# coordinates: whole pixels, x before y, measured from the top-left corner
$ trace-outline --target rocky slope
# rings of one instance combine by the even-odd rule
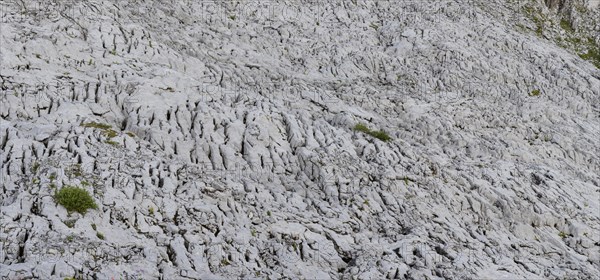
[[[600,278],[600,72],[596,65],[600,35],[598,1],[482,1],[478,0],[426,1],[250,1],[101,0],[95,1],[7,1],[1,3],[0,56],[0,144],[1,148],[0,277],[10,279],[118,279],[229,279],[233,278],[344,279],[588,279]],[[99,207],[84,214],[70,213],[53,199],[56,191],[66,186],[77,186],[89,190]],[[392,139],[386,142],[354,129],[357,123],[386,132]]]

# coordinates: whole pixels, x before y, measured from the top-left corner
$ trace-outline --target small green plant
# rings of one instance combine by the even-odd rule
[[[41,59],[41,55],[37,53],[34,54],[37,59]]]
[[[91,225],[92,228],[95,232],[97,229],[97,227],[95,223],[94,223],[92,224]]]
[[[75,177],[82,177],[84,173],[82,168],[80,164],[74,164],[69,167],[65,169],[65,173],[70,177],[68,178]]]
[[[70,212],[78,212],[82,214],[86,213],[88,209],[97,209],[97,206],[92,197],[87,190],[78,187],[72,186],[65,186],[56,192],[54,197],[56,202],[66,208]]]
[[[68,242],[72,242],[74,238],[74,236],[72,235],[70,235],[66,237],[66,239]]]
[[[565,232],[561,231],[560,231],[558,235],[559,235],[559,237],[563,238],[563,239],[567,237],[568,236]]]
[[[63,222],[67,227],[72,228],[73,228],[76,222],[76,220],[67,220]]]
[[[221,265],[223,266],[227,266],[231,264],[230,263],[227,259],[222,259],[221,261]]]
[[[535,89],[531,91],[529,95],[530,96],[538,96],[542,93],[541,92],[539,89]]]
[[[38,170],[40,166],[40,163],[36,161],[36,162],[33,163],[31,169],[33,173],[36,173]]]
[[[380,140],[385,142],[391,140],[391,138],[385,131],[379,130],[381,131],[373,131],[369,134],[372,136]]]
[[[236,18],[236,16],[235,15],[231,15],[228,17],[232,20],[235,20]]]
[[[135,137],[135,134],[132,132],[128,132],[130,131],[126,132],[127,135],[133,138]]]
[[[113,138],[117,136],[118,134],[117,132],[111,129],[108,129],[103,131],[103,134],[109,138]]]
[[[119,146],[119,143],[114,141],[108,140],[106,140],[105,143],[115,146]]]
[[[147,210],[149,210],[149,214],[152,215],[154,215],[154,209],[155,208],[151,207]]]
[[[538,24],[535,32],[538,37],[542,37],[543,35],[543,25],[539,24]]]
[[[106,239],[105,238],[105,237],[102,233],[98,232],[97,233],[97,237],[102,240]]]
[[[371,130],[365,125],[361,123],[359,123],[355,125],[354,130],[359,131],[365,133],[370,133]]]
[[[560,24],[561,28],[568,32],[574,32],[573,28],[572,28],[571,24],[568,20],[562,19],[561,18]]]
[[[359,123],[355,125],[354,130],[357,131],[370,135],[384,142],[389,141],[392,139],[386,132],[382,130],[376,131],[370,130],[365,124]]]
[[[98,123],[94,122],[89,122],[91,123],[82,123],[81,126],[88,128],[94,128],[102,130],[102,135],[106,136],[109,139],[105,142],[112,145],[118,145],[118,143],[109,140],[111,139],[117,136],[118,136],[118,132],[114,130],[113,130],[111,126],[107,124]]]
[[[55,180],[57,175],[56,176],[56,172],[55,174],[54,172],[50,174],[49,179],[50,181],[54,181]]]
[[[254,229],[251,230],[251,235],[254,237],[256,237],[257,233],[258,232]]]
[[[91,123],[82,123],[81,126],[88,128],[96,128],[104,130],[111,129],[112,127],[111,125],[94,122],[89,122]]]
[[[267,215],[270,216],[272,215],[271,211],[267,211]]]

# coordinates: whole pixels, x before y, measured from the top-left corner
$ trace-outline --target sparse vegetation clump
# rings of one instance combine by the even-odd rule
[[[108,140],[106,141],[105,142],[105,143],[115,146],[119,146],[119,143],[114,141]]]
[[[361,123],[359,123],[355,125],[354,130],[359,131],[365,133],[369,133],[371,130],[365,125]]]
[[[529,95],[532,96],[539,96],[541,93],[542,92],[538,89],[534,89],[536,90],[532,90]]]
[[[75,226],[76,220],[67,220],[63,222],[67,227],[72,228]]]
[[[73,165],[66,169],[65,168],[65,173],[70,177],[75,177],[79,178],[83,176],[84,174],[84,172],[81,166],[81,164],[73,164]]]
[[[55,193],[54,197],[56,202],[66,208],[70,212],[78,212],[82,214],[86,213],[88,209],[97,209],[97,206],[92,197],[87,190],[78,187],[72,186],[65,186]]]
[[[361,123],[359,123],[355,125],[354,130],[357,131],[370,135],[384,142],[389,141],[392,139],[386,132],[382,130],[376,131],[370,129],[365,125]]]
[[[107,137],[107,139],[104,143],[110,144],[114,146],[118,146],[117,142],[110,140],[113,138],[118,136],[118,132],[114,130],[113,130],[111,125],[94,122],[91,122],[87,123],[82,123],[81,126],[88,128],[94,128],[102,130],[102,134]]]
[[[40,166],[40,163],[36,161],[36,162],[33,163],[31,169],[33,173],[36,173],[38,170]]]
[[[385,142],[391,140],[391,138],[385,131],[381,130],[379,131],[373,131],[370,133],[369,134],[374,137]]]
[[[87,128],[96,128],[100,129],[105,130],[111,129],[112,127],[111,125],[99,123],[93,122],[89,122],[91,123],[84,123],[80,125]]]
[[[553,41],[558,45],[574,52],[581,58],[590,62],[599,69],[600,67],[600,49],[594,38],[593,38],[589,28],[581,27],[583,23],[574,24],[573,20],[568,16],[553,17],[547,13],[543,13],[543,5],[535,2],[529,1],[522,8],[522,12],[531,20],[534,25],[531,29],[540,37]],[[587,13],[586,8],[580,6],[576,6],[579,14],[583,14]],[[516,25],[522,30],[527,30],[528,28],[520,23]]]
[[[582,53],[578,55],[582,58],[582,59],[590,61],[593,64],[598,68],[600,69],[600,48],[589,48],[587,52],[588,53]]]
[[[568,32],[574,32],[574,30],[571,25],[571,24],[568,20],[564,19],[562,19],[561,18],[560,23],[561,28]]]
[[[113,138],[117,136],[118,134],[117,132],[111,129],[106,129],[108,130],[104,130],[103,134],[109,138]]]

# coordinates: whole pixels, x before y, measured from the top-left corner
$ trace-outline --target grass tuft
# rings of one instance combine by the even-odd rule
[[[586,52],[588,53],[580,54],[579,55],[582,59],[590,61],[593,64],[598,68],[600,69],[600,49],[598,48],[591,48]]]
[[[371,131],[367,126],[361,123],[359,123],[355,125],[354,130],[359,131],[365,133],[370,133]]]
[[[359,123],[355,125],[354,130],[357,131],[370,135],[384,142],[389,141],[392,139],[385,131],[381,130],[378,131],[370,130],[365,124]]]
[[[97,206],[92,197],[86,190],[78,187],[70,186],[65,186],[55,193],[54,197],[56,202],[66,208],[70,212],[78,212],[82,214],[86,213],[88,209],[97,209]]]
[[[560,24],[561,28],[568,32],[572,33],[574,30],[571,25],[571,24],[568,20],[562,19],[561,18]]]
[[[85,123],[80,125],[87,128],[96,128],[104,130],[107,130],[112,128],[112,126],[107,124],[98,123],[94,122],[89,122],[91,123]]]
[[[103,134],[107,137],[109,138],[113,138],[117,136],[118,134],[117,132],[111,129],[106,129],[108,130],[104,130]]]
[[[88,128],[94,128],[102,130],[101,134],[108,138],[106,142],[107,143],[115,146],[119,146],[117,142],[111,141],[111,139],[118,136],[118,132],[114,130],[113,130],[111,126],[107,124],[98,123],[94,122],[89,122],[91,123],[82,123],[81,126]]]
[[[385,131],[381,130],[379,131],[373,131],[370,133],[369,134],[374,137],[382,141],[386,142],[391,140],[392,139]]]
[[[119,143],[114,141],[108,140],[106,140],[105,143],[118,147],[119,145]]]

